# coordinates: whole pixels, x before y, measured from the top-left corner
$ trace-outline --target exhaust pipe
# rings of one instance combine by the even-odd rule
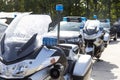
[[[54,65],[54,66],[50,71],[50,75],[52,79],[58,79],[63,73],[64,69],[62,65],[58,64]]]

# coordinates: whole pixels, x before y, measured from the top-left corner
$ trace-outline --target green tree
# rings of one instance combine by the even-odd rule
[[[56,4],[63,4],[64,8],[64,10],[62,14],[64,16],[86,16],[88,18],[92,18],[92,17],[95,13],[98,17],[99,18],[112,18],[110,19],[115,20],[120,17],[120,0],[0,0],[0,6],[1,4],[0,9],[2,11],[6,11],[13,12],[11,11],[26,12],[31,12],[39,14],[49,14],[53,19],[56,15],[56,13],[55,8]]]

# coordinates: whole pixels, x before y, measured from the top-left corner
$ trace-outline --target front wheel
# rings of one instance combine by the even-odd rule
[[[104,44],[103,44],[98,48],[96,49],[95,54],[96,52],[95,57],[98,59],[101,57],[102,53],[103,52],[105,48]]]
[[[115,38],[112,39],[115,41],[117,41],[117,35],[116,33]]]
[[[96,55],[94,54],[95,52],[95,46],[92,47],[88,47],[88,49],[86,46],[85,50],[86,54],[90,55],[92,58]]]
[[[109,44],[105,44],[105,47],[109,46],[107,45]]]

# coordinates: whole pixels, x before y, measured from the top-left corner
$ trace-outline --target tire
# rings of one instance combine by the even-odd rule
[[[105,48],[106,47],[109,45],[105,44]]]
[[[98,52],[96,51],[95,57],[98,59],[101,57],[102,53],[103,52]]]
[[[98,59],[101,57],[102,53],[103,52],[105,48],[105,44],[103,43],[100,47],[99,49],[98,47],[96,53],[98,53],[94,56]]]
[[[117,41],[117,35],[116,33],[115,38],[112,39],[115,41]]]

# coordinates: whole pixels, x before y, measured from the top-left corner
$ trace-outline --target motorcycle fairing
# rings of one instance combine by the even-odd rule
[[[87,27],[84,31],[83,29],[84,33],[86,33],[88,35],[92,35],[97,33],[98,31],[97,32],[97,27],[94,28],[96,29],[87,29]]]
[[[32,53],[37,50],[38,47],[39,49],[42,44],[42,41],[41,41],[43,34],[47,32],[48,30],[48,26],[51,21],[50,16],[46,15],[29,15],[25,14],[27,15],[22,15],[15,18],[11,24],[9,26],[5,32],[5,34],[2,38],[1,43],[1,49],[0,56],[2,57],[1,61],[2,60],[7,63],[11,62],[15,62],[14,61],[23,58],[28,55]],[[33,22],[34,20],[34,24]],[[39,29],[40,28],[42,29]],[[37,38],[38,37],[40,38]]]
[[[8,79],[15,79],[20,78],[18,79],[24,78],[24,77],[34,73],[37,71],[38,71],[51,65],[52,65],[50,61],[52,58],[55,58],[56,62],[58,60],[60,56],[51,56],[54,54],[56,50],[51,50],[45,47],[43,47],[35,59],[31,59],[23,60],[23,61],[12,64],[7,65],[1,62],[0,63],[0,74],[1,72],[0,77]],[[19,70],[23,70],[25,72],[21,75],[17,75],[20,73],[17,73],[18,69],[19,66]],[[48,62],[45,62],[46,61]],[[25,67],[22,67],[23,66]]]
[[[103,36],[103,31],[99,29],[101,28],[100,21],[96,20],[88,20],[85,24],[85,26],[83,30],[83,35],[85,39],[90,39],[88,40],[92,39],[96,39],[96,38],[101,36],[102,34]]]
[[[88,40],[93,40],[97,38],[102,36],[103,35],[102,31],[99,31],[95,34],[89,35],[85,33],[84,34],[84,38]]]
[[[98,20],[87,20],[85,24],[84,30],[83,30],[86,34],[91,35],[97,33],[99,31],[100,23]]]
[[[33,53],[39,48],[40,48],[40,45],[38,44],[38,40],[36,40],[36,38],[37,34],[33,35],[30,39],[31,40],[27,40],[29,41],[25,43],[20,42],[16,42],[16,41],[5,43],[6,44],[2,43],[3,44],[5,44],[0,46],[2,47],[4,51],[1,56],[2,56],[4,62],[6,63],[15,62],[17,59],[19,62],[19,59],[24,57],[25,56],[29,55]],[[5,51],[4,49],[5,47]]]

